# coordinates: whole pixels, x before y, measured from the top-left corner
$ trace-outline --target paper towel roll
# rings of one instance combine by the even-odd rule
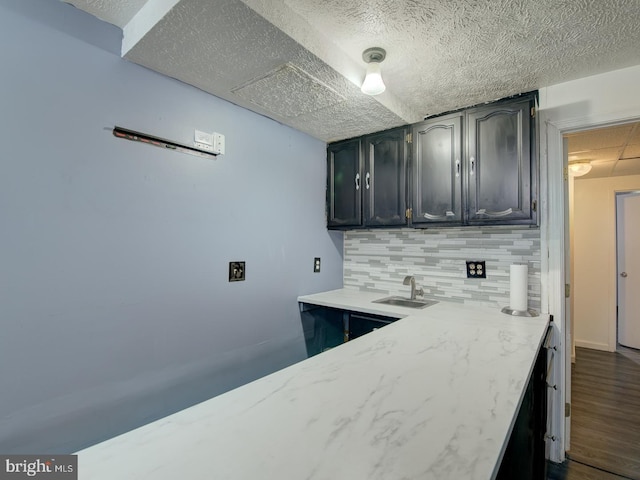
[[[528,266],[525,264],[514,264],[510,266],[510,309],[517,311],[526,311],[528,308],[527,292],[528,294]]]

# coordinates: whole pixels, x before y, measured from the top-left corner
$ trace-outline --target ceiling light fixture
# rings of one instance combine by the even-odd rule
[[[364,51],[362,56],[364,61],[367,63],[367,73],[361,88],[362,93],[369,95],[377,95],[382,93],[385,91],[386,87],[382,79],[381,73],[380,64],[386,57],[386,52],[384,49],[377,47],[373,47]]]
[[[592,164],[588,161],[580,161],[578,162],[570,163],[568,167],[570,175],[576,177],[582,176],[588,173],[592,168]]]

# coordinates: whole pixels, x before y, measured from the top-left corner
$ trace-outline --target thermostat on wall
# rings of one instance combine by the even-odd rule
[[[136,131],[114,126],[112,132],[115,137],[132,141],[140,142],[162,148],[207,158],[216,157],[217,153],[213,151],[213,145],[209,145],[201,142],[194,142],[197,146],[192,146],[176,142]],[[196,137],[201,140],[208,141],[207,133]],[[209,137],[214,138],[212,133]],[[224,147],[221,152],[224,153]]]
[[[217,155],[225,153],[225,136],[216,132],[210,133],[202,132],[204,131],[195,130],[194,139],[194,144],[197,148],[209,151]]]
[[[213,151],[213,135],[199,130],[195,130],[194,139],[195,139],[194,146],[204,150]]]

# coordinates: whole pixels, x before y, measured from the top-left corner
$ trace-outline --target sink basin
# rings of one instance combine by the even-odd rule
[[[373,303],[377,303],[389,305],[420,309],[425,308],[434,304],[438,303],[437,301],[420,299],[411,299],[403,297],[397,296],[391,296],[387,297],[373,301]]]

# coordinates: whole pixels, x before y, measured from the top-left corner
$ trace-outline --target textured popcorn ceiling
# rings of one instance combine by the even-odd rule
[[[342,102],[346,99],[337,92],[298,68],[287,64],[261,78],[254,79],[245,85],[233,90],[233,93],[261,107],[282,117],[291,118],[307,113],[329,108]],[[286,96],[264,95],[264,92],[276,91],[281,89],[288,91]]]
[[[127,59],[190,84],[327,141],[355,136],[417,121],[427,116],[594,74],[640,64],[640,0],[348,0],[181,0],[160,19],[143,18],[152,8],[144,8],[138,16],[131,13],[144,5],[142,0],[117,1],[73,0],[72,4],[123,28],[126,33],[136,31],[136,37],[129,36],[125,55]],[[374,45],[388,50],[382,69],[388,91],[377,97],[367,97],[358,90],[366,71],[361,52]],[[168,0],[149,0],[149,6],[167,4]],[[287,76],[282,70],[287,64],[291,70]]]
[[[247,6],[239,0],[182,0],[148,31],[136,45],[127,52],[126,58],[161,73],[171,76],[324,140],[352,137],[370,131],[377,131],[405,123],[404,119],[371,97],[361,94],[358,87]],[[292,117],[265,107],[279,102],[288,103],[291,96],[299,96],[300,86],[289,81],[281,83],[260,81],[287,64],[304,73],[301,77],[311,77],[329,88],[332,99],[316,98],[308,101],[317,105],[317,109]],[[250,99],[240,95],[244,90],[240,87],[256,83]],[[309,97],[327,95],[322,89],[309,89]],[[333,101],[336,95],[344,99],[337,103]]]
[[[100,19],[117,26],[123,28],[144,5],[148,0],[62,0],[65,2],[73,5],[95,16]]]

